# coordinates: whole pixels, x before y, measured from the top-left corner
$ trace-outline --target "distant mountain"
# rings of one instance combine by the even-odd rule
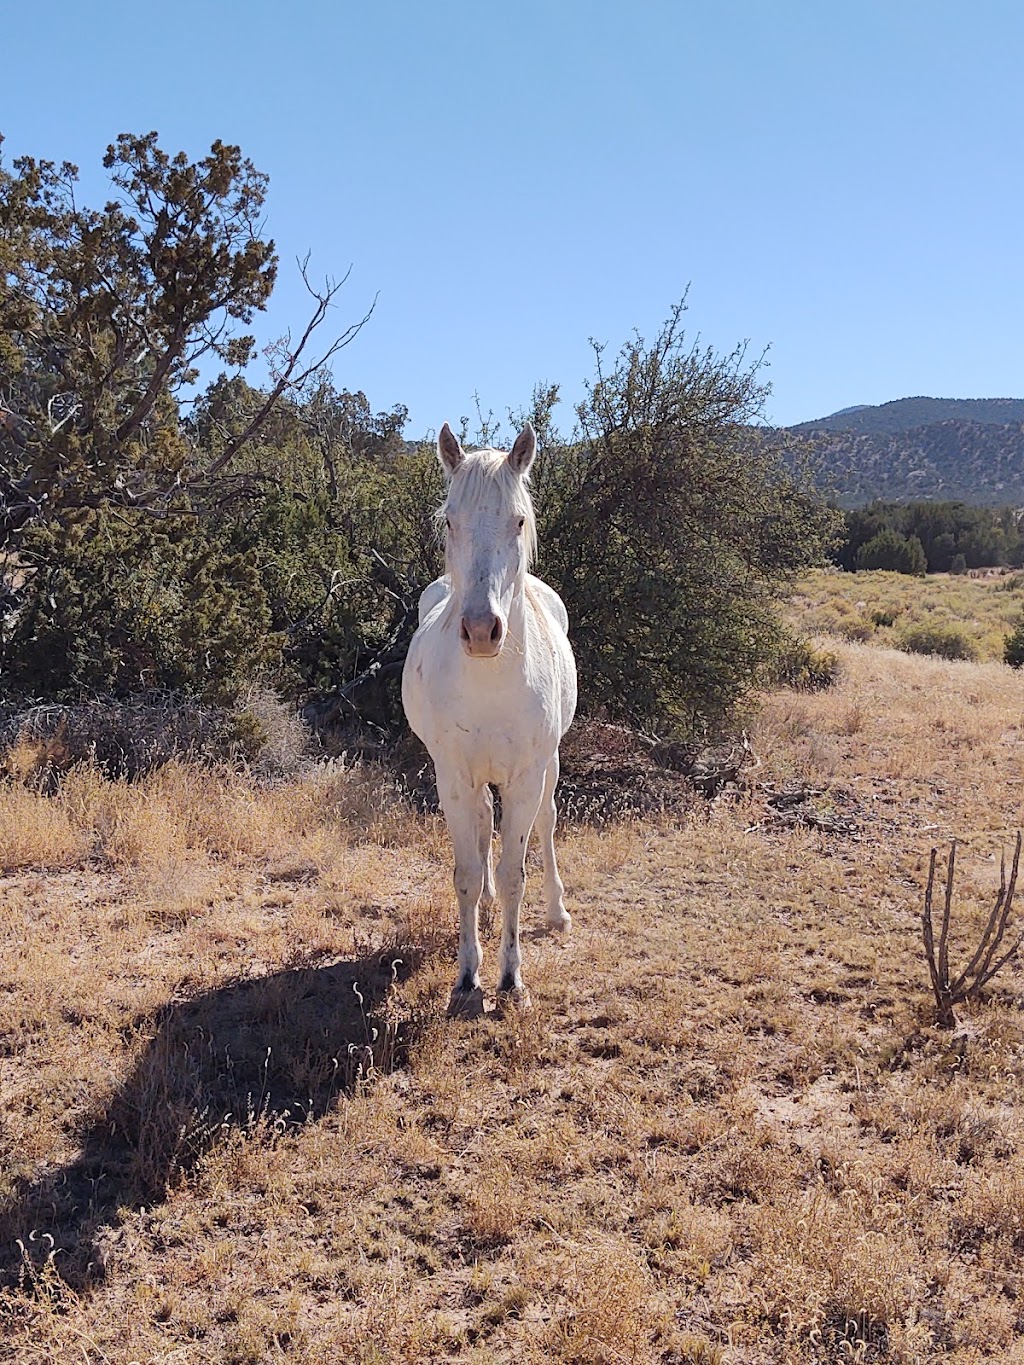
[[[860,506],[877,498],[898,501],[923,500],[959,500],[975,504],[1024,506],[1024,399],[941,399],[914,396],[877,406],[859,405],[788,429],[810,441],[815,454],[820,483],[844,507]]]
[[[1001,398],[987,399],[944,399],[925,397],[911,397],[876,405],[860,405],[846,408],[823,418],[799,424],[791,429],[800,432],[821,430],[858,432],[864,434],[888,434],[907,431],[923,426],[950,421],[1003,425],[1024,423],[1024,399]]]

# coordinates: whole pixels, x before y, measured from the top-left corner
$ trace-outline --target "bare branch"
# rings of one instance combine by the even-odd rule
[[[241,433],[234,437],[205,471],[206,479],[216,475],[232,461],[239,450],[259,432],[284,394],[298,392],[310,377],[325,366],[336,353],[351,342],[370,318],[376,306],[377,296],[362,319],[352,324],[314,361],[302,364],[308,346],[314,334],[324,321],[335,297],[347,280],[349,272],[338,282],[326,281],[322,293],[312,287],[307,274],[308,256],[299,266],[307,289],[316,301],[316,307],[296,347],[283,352],[281,366],[274,377],[275,381],[265,400]]]
[[[948,945],[956,851],[956,840],[951,843],[947,865],[947,869],[942,926],[940,933],[938,957],[938,970],[942,981],[948,983],[949,975],[948,952]]]
[[[942,1029],[955,1027],[954,1007],[975,997],[1003,966],[1017,955],[1024,941],[1023,933],[1002,956],[996,959],[996,954],[1004,939],[1013,903],[1022,846],[1022,834],[1018,830],[1009,883],[1006,878],[1005,858],[1001,858],[999,891],[977,947],[966,967],[954,981],[949,981],[948,942],[951,920],[956,843],[952,843],[947,862],[943,913],[938,950],[935,945],[933,922],[933,900],[937,851],[932,848],[922,916],[922,932],[926,959],[937,1009],[936,1022]]]

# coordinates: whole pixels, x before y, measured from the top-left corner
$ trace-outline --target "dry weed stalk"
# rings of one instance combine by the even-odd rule
[[[1022,835],[1018,830],[1009,883],[1006,878],[1005,857],[1001,855],[999,892],[979,943],[968,965],[954,981],[950,979],[948,949],[956,850],[956,840],[952,842],[947,862],[943,911],[937,950],[934,938],[932,908],[937,852],[932,848],[922,919],[924,946],[937,1008],[936,1024],[941,1028],[955,1028],[954,1007],[974,997],[1018,951],[1024,939],[1024,934],[996,961],[996,954],[1003,940],[1012,906],[1022,845]]]

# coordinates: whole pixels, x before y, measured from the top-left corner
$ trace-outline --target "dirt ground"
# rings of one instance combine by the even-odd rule
[[[79,770],[49,797],[11,781],[0,794],[0,1360],[110,1362],[625,1362],[1024,1361],[1024,981],[1012,961],[949,1030],[937,1029],[919,927],[929,850],[959,840],[950,961],[966,963],[986,922],[1021,814],[1024,785],[1024,683],[1001,664],[948,663],[843,642],[839,683],[823,693],[782,692],[764,699],[744,784],[667,816],[620,814],[611,824],[563,826],[558,844],[574,929],[568,942],[540,933],[539,877],[533,864],[523,967],[533,1006],[460,1022],[443,1017],[454,972],[455,916],[446,833],[438,819],[411,812],[374,770],[333,765],[272,786],[175,764],[130,787]],[[485,980],[492,990],[497,931],[487,924]]]

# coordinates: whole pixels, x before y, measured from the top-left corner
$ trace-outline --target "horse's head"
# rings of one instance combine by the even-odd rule
[[[529,422],[508,453],[490,449],[466,453],[446,422],[438,437],[438,455],[448,480],[447,498],[438,515],[444,517],[446,568],[460,623],[460,637],[464,651],[472,657],[493,657],[499,654],[507,637],[509,613],[516,588],[520,586],[536,545],[536,528],[527,480],[536,452],[536,433]]]

